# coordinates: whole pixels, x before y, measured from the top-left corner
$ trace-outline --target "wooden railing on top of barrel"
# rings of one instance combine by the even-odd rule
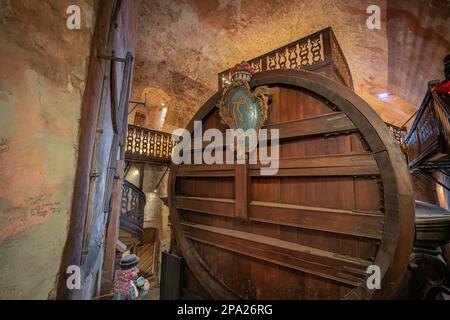
[[[281,47],[272,51],[250,60],[248,62],[256,72],[280,69],[302,69],[312,71],[328,65],[333,65],[339,75],[342,79],[346,86],[352,90],[354,89],[351,73],[345,58],[331,27],[322,30]],[[218,84],[219,90],[224,86],[225,82],[230,80],[230,69],[218,73]]]
[[[137,126],[129,125],[126,144],[126,152],[125,157],[127,161],[164,163],[170,163],[173,148],[177,142],[172,141],[170,133],[163,132]]]

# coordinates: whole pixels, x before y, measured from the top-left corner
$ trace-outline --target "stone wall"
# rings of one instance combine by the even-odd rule
[[[236,0],[188,0],[182,1],[144,0],[140,23],[133,97],[137,99],[148,89],[161,90],[172,99],[163,129],[169,131],[176,127],[184,127],[196,111],[217,89],[217,73],[229,68],[243,59],[250,59],[329,26],[333,28],[353,75],[355,91],[373,107],[385,121],[400,125],[417,109],[425,92],[426,82],[432,79],[442,77],[442,58],[449,52],[450,36],[450,5],[449,1],[355,0],[318,1]],[[381,10],[381,30],[368,30],[366,23],[368,17],[367,8],[371,5],[378,5]],[[390,93],[389,99],[379,100],[376,94],[386,91]],[[149,108],[155,120],[161,112],[156,108]]]
[[[37,1],[21,0],[0,0],[0,106],[0,137],[2,144],[0,151],[0,256],[2,260],[0,267],[0,299],[12,298],[45,299],[53,288],[67,232],[67,225],[71,203],[77,155],[78,131],[81,101],[83,97],[90,44],[96,12],[94,0],[76,1],[81,9],[81,30],[70,30],[66,28],[67,8],[74,1],[62,0]]]
[[[370,97],[373,87],[385,87],[387,82],[388,42],[386,36],[386,0],[348,1],[341,0],[332,2],[321,0],[309,2],[303,1],[284,1],[264,0],[255,2],[246,0],[230,1],[213,0],[209,1],[193,0],[182,1],[144,0],[140,26],[133,94],[137,99],[146,88],[159,88],[168,94],[172,99],[163,129],[169,131],[175,127],[184,127],[193,115],[217,89],[217,73],[230,67],[244,59],[250,59],[324,28],[331,26],[336,34],[352,71],[357,93]],[[367,8],[371,3],[381,6],[383,26],[382,30],[370,30],[366,28]],[[385,64],[386,68],[379,68]]]
[[[160,197],[167,196],[169,170],[164,174],[166,167],[162,166],[146,166],[144,180],[144,191],[147,197],[147,203],[145,209],[145,218],[144,227],[152,227],[157,229],[157,236],[155,248],[156,252],[154,264],[155,276],[152,281],[152,287],[159,286],[161,267],[161,253],[170,249],[171,232],[169,224],[169,209],[164,204]],[[154,188],[158,182],[162,177],[162,179],[157,189]]]
[[[104,15],[111,13],[112,2],[106,7],[104,1],[86,0],[73,1],[65,0],[33,1],[23,0],[0,0],[0,39],[3,44],[0,48],[0,147],[0,215],[0,254],[2,261],[0,268],[0,298],[33,299],[54,298],[58,271],[66,242],[73,203],[82,201],[71,197],[74,192],[76,165],[85,154],[79,154],[81,107],[89,99],[102,102],[87,111],[98,116],[98,123],[89,123],[97,132],[92,159],[88,160],[99,175],[89,186],[88,220],[84,234],[84,253],[81,259],[83,291],[79,297],[87,299],[98,293],[103,263],[104,241],[108,212],[104,210],[107,170],[109,166],[112,141],[111,103],[108,83],[112,81],[117,85],[119,94],[123,78],[123,64],[117,63],[116,79],[109,79],[109,61],[97,60],[104,67],[87,69],[98,54],[111,54],[111,48],[116,56],[125,57],[129,50],[134,56],[134,43],[138,18],[139,0],[123,1],[110,34],[110,45],[97,50],[90,56],[93,41],[94,27],[98,28],[98,11]],[[81,10],[81,30],[69,30],[66,26],[68,5],[77,4]],[[93,69],[102,79],[93,85],[94,89],[86,87]],[[103,21],[109,24],[112,16],[108,15]],[[108,34],[96,36],[107,40]],[[103,78],[106,84],[102,93]],[[92,247],[100,248],[93,253]],[[82,172],[87,175],[92,172]]]
[[[432,80],[439,80],[444,78],[443,63],[443,58],[450,53],[450,1],[431,0],[404,1],[400,0],[389,0],[387,4],[387,27],[389,46],[388,76],[389,88],[414,105],[419,106],[423,99],[427,90],[427,83]]]

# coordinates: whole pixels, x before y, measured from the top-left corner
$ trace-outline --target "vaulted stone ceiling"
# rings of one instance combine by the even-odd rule
[[[177,127],[184,127],[195,112],[217,89],[217,73],[244,59],[252,58],[329,26],[333,28],[351,70],[356,92],[366,100],[385,120],[398,125],[402,124],[419,106],[429,80],[443,78],[442,58],[450,52],[450,1],[350,0],[281,1],[277,0],[143,0],[139,26],[139,33],[132,95],[134,100],[144,100],[144,96],[156,92],[170,100],[168,114],[164,124],[159,121],[151,125],[156,129],[171,130]],[[382,30],[369,30],[366,25],[367,16],[366,9],[370,4],[376,4],[381,8]],[[159,104],[158,96],[152,96],[152,102],[148,106],[150,117],[158,120],[162,108]],[[386,90],[392,93],[386,102],[378,100],[375,94]]]

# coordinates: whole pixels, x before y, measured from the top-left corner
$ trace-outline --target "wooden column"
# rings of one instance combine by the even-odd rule
[[[236,164],[235,167],[235,214],[236,218],[248,220],[248,178],[249,180],[248,173],[248,164],[246,159],[245,164]]]
[[[122,188],[124,173],[123,169],[124,167],[124,160],[117,160],[117,174],[114,183],[114,187],[112,199],[112,208],[110,214],[109,222],[107,228],[104,262],[103,265],[103,275],[101,287],[101,295],[106,295],[113,292],[113,285],[115,268],[116,244],[119,236],[120,218],[121,210]]]
[[[85,89],[81,108],[80,133],[78,148],[78,156],[68,234],[60,265],[56,296],[57,299],[81,299],[81,290],[68,290],[66,282],[68,277],[67,268],[72,265],[80,266],[88,203],[91,166],[96,132],[105,71],[105,65],[104,60],[98,58],[98,54],[103,54],[108,42],[108,36],[110,32],[110,24],[113,7],[113,1],[99,1],[97,19],[91,45],[89,64]]]

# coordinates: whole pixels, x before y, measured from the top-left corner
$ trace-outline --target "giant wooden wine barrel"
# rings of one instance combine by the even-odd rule
[[[272,92],[266,128],[278,128],[280,133],[280,168],[276,176],[262,176],[258,166],[250,164],[171,165],[169,192],[170,219],[177,250],[184,257],[187,267],[183,281],[184,296],[192,298],[235,299],[384,299],[394,298],[408,264],[414,237],[414,201],[410,176],[398,145],[393,140],[385,124],[369,105],[346,87],[322,75],[301,70],[277,70],[256,73],[250,84],[252,88],[269,85]],[[194,120],[203,121],[203,129],[214,128],[224,131],[228,128],[221,120],[217,107],[222,93],[218,92],[201,107],[187,127],[192,133]],[[366,283],[368,276],[367,267],[375,264],[381,269],[381,289],[368,289]]]

